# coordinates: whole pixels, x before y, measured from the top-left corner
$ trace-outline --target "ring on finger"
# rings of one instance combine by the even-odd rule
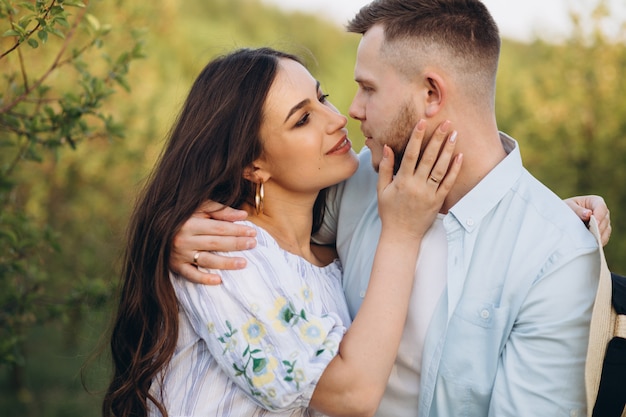
[[[429,180],[433,181],[434,183],[439,184],[441,180],[438,179],[431,175],[430,177],[429,175]]]
[[[194,253],[192,264],[193,262],[193,265],[198,266],[198,261],[200,254],[199,250]]]

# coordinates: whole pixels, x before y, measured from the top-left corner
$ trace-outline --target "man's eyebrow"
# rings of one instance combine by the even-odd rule
[[[290,117],[296,112],[300,109],[309,104],[311,100],[309,99],[304,99],[293,107],[290,110],[284,122],[287,122]],[[320,83],[318,80],[316,83],[316,94],[320,87]]]

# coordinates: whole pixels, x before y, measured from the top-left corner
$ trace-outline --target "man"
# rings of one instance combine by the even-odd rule
[[[457,151],[464,154],[464,164],[439,217],[423,241],[417,265],[410,312],[394,369],[377,416],[568,416],[585,414],[584,367],[590,317],[599,269],[598,248],[591,234],[567,206],[523,168],[517,142],[498,131],[495,115],[495,83],[500,44],[498,30],[486,7],[477,0],[380,0],[365,6],[348,25],[348,31],[363,34],[358,50],[354,76],[359,87],[349,113],[360,121],[368,150],[361,152],[358,173],[333,191],[322,232],[316,239],[323,243],[335,243],[344,267],[344,290],[353,316],[364,295],[380,228],[376,197],[376,175],[369,165],[378,166],[385,143],[400,157],[415,123],[421,118],[428,120],[429,132],[445,120],[452,120],[458,133]],[[217,268],[233,266],[203,251],[193,259],[201,265]],[[183,244],[179,235],[173,244],[178,250],[193,243],[196,249],[215,250],[215,240],[201,244],[198,236]],[[182,258],[174,257],[171,266],[191,278],[195,272],[186,273]],[[196,235],[204,233],[205,227],[191,225]],[[229,229],[220,230],[211,234],[229,234]],[[225,219],[238,217],[229,211]],[[235,245],[232,238],[223,245]]]

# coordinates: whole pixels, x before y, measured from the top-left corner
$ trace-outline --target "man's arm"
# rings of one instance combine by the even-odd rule
[[[221,251],[226,252],[253,248],[256,244],[255,233],[254,229],[241,225],[231,223],[238,220],[243,220],[248,216],[245,211],[233,209],[211,201],[207,201],[185,222],[173,239],[169,265],[171,270],[193,282],[214,285],[218,284],[222,281],[219,275],[198,270],[197,265],[207,269],[230,270],[243,269],[246,265],[245,259],[237,257],[233,258],[215,255],[210,251]],[[591,214],[597,219],[602,239],[602,244],[606,245],[611,235],[610,212],[603,198],[595,195],[587,195],[568,198],[564,200],[583,222],[588,223]]]
[[[233,270],[246,268],[246,259],[239,257],[226,257],[215,255],[210,251],[221,251],[226,252],[250,249],[256,246],[256,231],[252,228],[232,222],[246,219],[247,215],[245,211],[234,209],[212,201],[207,201],[187,220],[173,238],[169,264],[171,270],[193,282],[214,285],[221,283],[220,275],[213,273],[199,271],[198,266],[223,270]]]
[[[596,250],[576,257],[537,282],[529,293],[520,312],[501,356],[491,400],[490,415],[501,416],[557,416],[584,415],[585,400],[584,372],[592,307],[594,302],[600,259]]]

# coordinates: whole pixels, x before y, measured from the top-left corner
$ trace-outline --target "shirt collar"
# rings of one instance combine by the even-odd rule
[[[517,142],[512,138],[504,133],[500,132],[500,139],[507,154],[507,156],[497,165],[469,192],[448,211],[467,232],[471,232],[482,220],[487,213],[492,210],[512,187],[522,174],[523,170],[521,156]]]

